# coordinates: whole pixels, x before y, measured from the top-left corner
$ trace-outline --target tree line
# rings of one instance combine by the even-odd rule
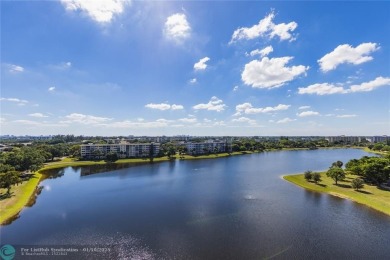
[[[326,172],[326,176],[332,178],[337,186],[339,181],[343,181],[346,177],[347,174],[351,174],[359,176],[351,181],[351,187],[357,190],[363,188],[365,183],[373,185],[379,185],[383,183],[390,182],[390,155],[387,155],[383,157],[371,157],[365,156],[360,159],[353,159],[347,162],[344,170],[342,167],[344,162],[338,161],[334,162],[329,168]],[[309,171],[304,172],[304,178],[308,181],[312,181],[316,183],[321,182],[321,177],[319,173]]]
[[[0,188],[7,189],[6,195],[9,196],[11,186],[19,183],[31,177],[32,173],[37,171],[42,168],[45,162],[53,161],[57,157],[68,156],[72,156],[80,154],[80,146],[61,143],[51,145],[38,143],[33,145],[27,146],[24,145],[20,147],[13,147],[11,151],[0,153]]]

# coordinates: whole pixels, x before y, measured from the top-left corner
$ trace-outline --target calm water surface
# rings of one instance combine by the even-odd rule
[[[209,160],[177,161],[137,166],[90,175],[91,168],[67,168],[61,171],[64,176],[42,182],[43,190],[32,207],[24,209],[19,218],[10,225],[1,227],[1,244],[24,245],[115,245],[120,251],[119,258],[126,259],[325,259],[390,259],[390,217],[350,201],[307,191],[281,179],[281,175],[302,172],[306,170],[325,170],[333,161],[340,160],[346,163],[349,159],[362,157],[368,153],[353,149],[270,152]]]

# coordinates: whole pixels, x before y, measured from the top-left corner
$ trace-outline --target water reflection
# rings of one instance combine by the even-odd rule
[[[45,186],[38,186],[35,191],[33,195],[30,198],[27,204],[26,203],[26,207],[32,207],[36,202],[38,197],[41,193],[44,187]]]
[[[306,199],[309,200],[313,201],[316,205],[320,204],[323,196],[327,196],[324,194],[322,194],[318,192],[310,191],[309,191],[305,189],[304,191]]]
[[[117,170],[140,166],[141,165],[145,165],[145,163],[125,163],[118,164],[112,163],[113,164],[94,165],[86,166],[75,168],[75,170],[80,170],[80,176],[86,176],[99,173],[115,171]],[[155,162],[151,163],[146,163],[147,164],[153,165],[157,163]]]
[[[347,154],[340,150],[314,151],[280,152],[235,156],[213,160],[176,161],[133,166],[123,165],[100,165],[80,168],[74,167],[51,173],[53,177],[42,181],[43,189],[35,205],[22,213],[20,218],[11,225],[2,227],[2,242],[10,244],[83,244],[106,243],[114,246],[123,242],[123,258],[158,259],[270,259],[336,259],[373,258],[382,259],[388,256],[390,240],[390,217],[374,213],[364,207],[346,200],[304,190],[280,179],[281,174],[301,172],[310,169],[326,169],[336,158],[345,162],[351,158],[360,158],[365,152],[358,150],[349,150]]]
[[[60,168],[62,169],[50,169],[42,171],[43,179],[54,179],[63,177],[65,173],[65,168]]]

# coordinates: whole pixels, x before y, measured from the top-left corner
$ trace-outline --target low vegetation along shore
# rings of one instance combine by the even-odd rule
[[[335,196],[351,200],[356,202],[367,206],[384,213],[390,216],[390,191],[382,189],[375,185],[369,185],[365,184],[363,189],[357,190],[352,189],[352,181],[360,176],[350,174],[346,176],[343,181],[338,181],[338,185],[334,185],[334,180],[326,176],[326,172],[320,172],[322,182],[317,184],[312,181],[306,181],[304,174],[289,175],[283,176],[284,179],[299,186],[311,191],[318,192],[326,193]]]

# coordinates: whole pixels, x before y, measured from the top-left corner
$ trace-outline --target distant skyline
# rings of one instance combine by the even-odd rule
[[[62,134],[114,136],[121,135],[160,135],[309,136],[349,135],[354,136],[390,135],[390,40],[387,33],[390,28],[390,2],[350,1],[285,1],[268,2],[214,1],[121,1],[115,0],[93,1],[70,0],[66,1],[1,1],[1,90],[0,105],[1,135],[49,135]]]

